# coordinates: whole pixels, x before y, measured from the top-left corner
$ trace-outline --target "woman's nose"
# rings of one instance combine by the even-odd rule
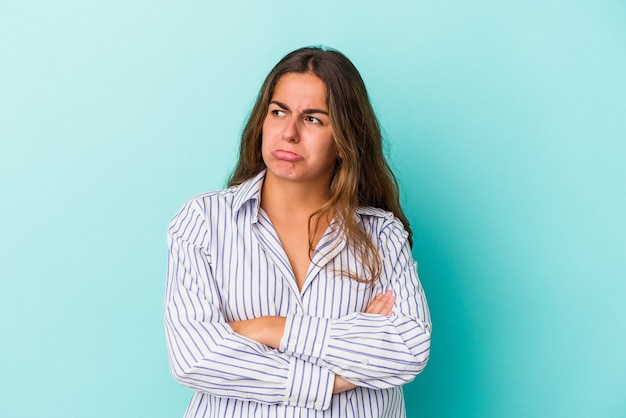
[[[286,123],[283,132],[283,139],[289,142],[299,142],[299,130],[296,118],[290,118]]]

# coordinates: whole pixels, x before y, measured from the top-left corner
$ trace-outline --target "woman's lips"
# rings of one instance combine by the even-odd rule
[[[284,150],[275,150],[271,153],[273,157],[277,159],[282,160],[293,162],[299,161],[303,159],[303,157],[293,152]]]

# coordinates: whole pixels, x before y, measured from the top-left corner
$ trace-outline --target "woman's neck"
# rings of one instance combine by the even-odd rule
[[[281,216],[308,217],[323,206],[329,200],[329,188],[322,183],[313,184],[296,182],[280,179],[270,175],[266,177],[261,192],[261,206],[266,213]]]

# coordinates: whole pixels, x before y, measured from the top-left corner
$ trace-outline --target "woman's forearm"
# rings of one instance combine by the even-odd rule
[[[273,348],[279,348],[280,342],[284,332],[285,322],[286,318],[278,316],[265,316],[248,320],[234,321],[228,323],[233,329],[237,333],[248,338]]]
[[[264,316],[262,317],[238,321],[233,321],[228,323],[236,333],[273,348],[279,348],[281,339],[284,333],[286,318],[279,316]],[[365,311],[366,313],[377,314],[388,316],[392,313],[392,309],[395,301],[395,298],[391,291],[377,295]]]

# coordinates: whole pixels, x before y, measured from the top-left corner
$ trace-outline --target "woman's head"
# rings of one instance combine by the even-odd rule
[[[295,73],[291,72],[281,76],[276,84],[262,128],[262,157],[267,169],[264,185],[270,183],[278,178],[296,183],[307,190],[307,194],[313,194],[325,201],[328,197],[330,183],[337,165],[338,155],[327,104],[327,90],[323,81],[318,77],[310,73]]]
[[[379,170],[387,171],[383,153],[380,129],[369,99],[365,85],[357,69],[347,57],[335,50],[316,47],[305,47],[289,53],[273,68],[264,81],[243,133],[238,164],[229,184],[237,184],[257,174],[265,168],[261,152],[262,129],[275,88],[281,77],[290,73],[310,73],[320,78],[326,86],[329,115],[339,158],[336,171],[329,187],[331,191],[349,188],[357,193],[350,193],[356,199],[352,204],[377,206],[387,209],[379,193],[371,189],[377,178],[372,178]]]
[[[357,69],[348,58],[336,50],[318,47],[306,47],[291,52],[279,61],[266,77],[244,129],[240,146],[238,163],[229,181],[229,185],[235,185],[253,177],[266,168],[262,155],[263,127],[277,84],[283,76],[290,73],[311,74],[321,79],[326,87],[326,103],[338,157],[329,184],[329,201],[316,214],[322,214],[331,210],[342,220],[346,234],[362,252],[367,264],[371,265],[372,277],[368,280],[377,278],[379,265],[375,249],[351,216],[358,206],[371,206],[390,211],[402,221],[409,234],[410,243],[412,234],[407,220],[400,206],[397,182],[384,156],[381,132],[376,116],[371,105],[365,85]]]

